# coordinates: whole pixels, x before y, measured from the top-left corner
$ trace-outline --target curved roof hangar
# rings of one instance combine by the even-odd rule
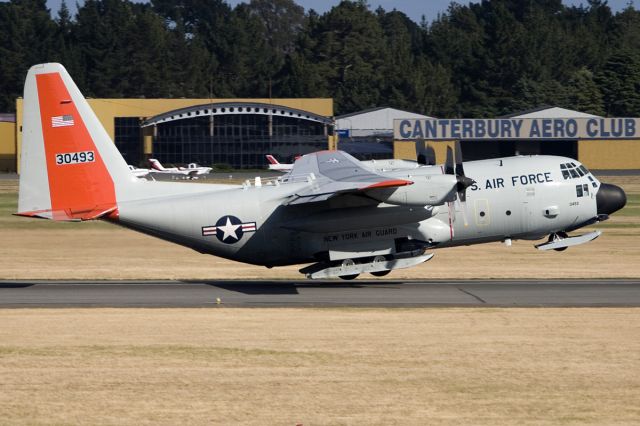
[[[251,102],[223,102],[221,103],[211,103],[187,107],[170,111],[151,117],[143,122],[141,126],[146,127],[168,122],[204,116],[234,115],[241,114],[252,114],[276,116],[302,119],[329,125],[333,123],[332,118],[302,110],[279,105]]]

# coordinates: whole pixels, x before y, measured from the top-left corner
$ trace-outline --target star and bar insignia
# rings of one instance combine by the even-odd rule
[[[243,222],[237,217],[231,215],[227,215],[222,217],[217,221],[215,226],[206,226],[202,227],[202,236],[210,236],[215,235],[218,239],[220,241],[227,244],[232,244],[238,242],[246,232],[255,232],[257,228],[256,222]]]

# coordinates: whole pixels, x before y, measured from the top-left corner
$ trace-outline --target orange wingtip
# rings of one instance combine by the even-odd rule
[[[407,180],[398,179],[394,180],[389,180],[375,183],[364,188],[361,189],[365,190],[379,188],[397,187],[411,185],[413,184],[413,182]]]

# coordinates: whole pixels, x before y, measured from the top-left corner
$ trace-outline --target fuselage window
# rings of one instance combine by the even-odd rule
[[[589,193],[589,189],[588,184],[583,184],[583,191],[585,195],[588,195]]]
[[[577,197],[582,197],[583,195],[583,189],[582,185],[576,185],[576,193]]]

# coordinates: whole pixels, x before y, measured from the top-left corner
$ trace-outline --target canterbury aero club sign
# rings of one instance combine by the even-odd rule
[[[481,140],[542,139],[640,139],[640,118],[515,118],[493,119],[394,119],[394,136],[395,140],[408,139],[418,139],[445,140],[458,139]]]

